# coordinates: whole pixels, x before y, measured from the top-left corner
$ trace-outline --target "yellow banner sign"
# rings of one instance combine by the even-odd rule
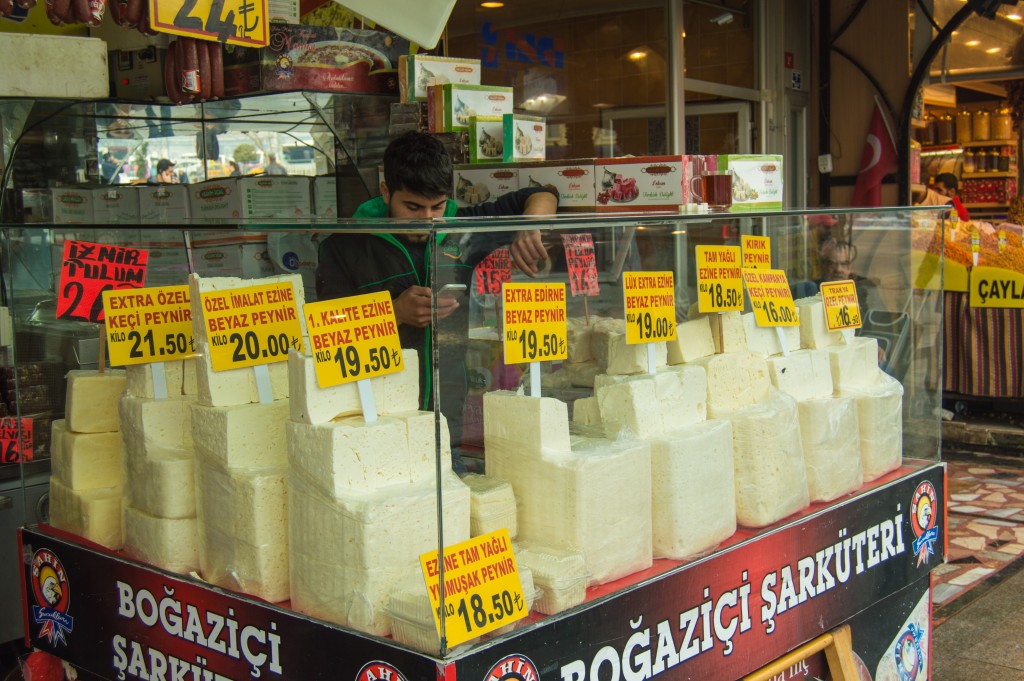
[[[442,564],[445,607],[445,634],[448,648],[524,618],[529,613],[507,529],[502,529],[446,548],[441,562],[436,551],[421,554],[420,559],[439,634],[441,630],[441,587],[439,580]]]
[[[323,388],[358,380],[367,379],[403,370],[401,347],[390,292],[384,291],[375,293],[310,303],[304,307],[315,363],[318,385]]]
[[[116,366],[160,362],[181,359],[194,354],[189,291],[187,285],[133,289],[107,290],[103,292],[103,302],[106,324],[107,341],[111,364]]]
[[[149,2],[151,28],[156,31],[217,42],[253,47],[263,47],[269,45],[267,24],[268,0],[144,0]],[[179,67],[199,69],[198,65],[190,66],[186,64]]]
[[[785,272],[781,270],[743,268],[742,273],[754,313],[758,326],[799,326],[799,321]]]
[[[623,272],[624,303],[627,326],[626,340],[628,344],[634,344],[676,340],[676,321],[674,275],[670,270],[660,272]]]
[[[761,269],[771,269],[770,237],[764,236],[743,235],[741,238],[742,252],[742,267],[746,268]]]
[[[981,266],[970,269],[970,306],[980,308],[1024,308],[1024,274],[1007,269]]]
[[[850,280],[822,283],[820,288],[824,305],[827,326],[830,331],[836,331],[845,329],[860,328],[862,324],[858,296],[854,282]]]
[[[290,347],[303,352],[303,343],[293,286],[290,281],[256,286],[207,292],[201,295],[204,327],[209,341],[211,363],[214,370],[219,371],[271,363],[286,360]]]
[[[567,355],[566,292],[564,283],[504,283],[502,290],[505,337],[504,342],[505,363],[510,364],[541,361],[564,360]]]
[[[740,248],[735,246],[696,246],[696,257],[698,288],[698,308],[701,313],[720,312],[743,309],[742,278],[740,264]]]

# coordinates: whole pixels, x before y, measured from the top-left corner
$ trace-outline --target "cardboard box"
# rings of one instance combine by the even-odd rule
[[[257,176],[238,178],[237,182],[242,210],[242,219],[293,219],[308,218],[312,214],[311,183],[307,176]]]
[[[729,169],[733,171],[731,212],[783,208],[783,157],[779,155],[719,155],[718,166],[721,170]]]
[[[143,224],[185,222],[189,216],[189,185],[139,185],[139,221]]]
[[[52,192],[48,189],[23,189],[21,193],[21,207],[24,223],[51,223],[53,214]]]
[[[454,186],[453,197],[459,207],[473,206],[495,199],[502,195],[520,189],[519,168],[506,164],[471,164],[454,166]]]
[[[510,113],[503,115],[503,158],[504,162],[543,161],[546,157],[546,126],[544,118],[519,114]]]
[[[521,187],[552,185],[559,191],[558,212],[593,212],[597,204],[594,159],[574,159],[520,164],[519,171]]]
[[[429,86],[449,83],[471,85],[481,85],[481,61],[477,59],[446,57],[427,55],[404,55],[399,58],[399,89],[400,101],[405,102],[419,100],[426,101]]]
[[[313,178],[313,212],[317,217],[338,218],[338,200],[337,177],[333,176],[321,176]]]
[[[124,185],[120,186],[109,186],[93,190],[94,221],[98,224],[137,224],[140,220],[140,201],[138,188],[134,186]]]
[[[688,187],[684,192],[684,184],[688,184],[690,159],[685,155],[623,158],[604,158],[595,160],[596,198],[596,211],[601,212],[663,211],[678,211],[680,206],[685,204],[689,196]]]
[[[147,249],[149,254],[146,275],[146,286],[154,286],[179,285],[185,283],[190,270],[187,253],[181,230],[146,228],[138,231],[139,238],[133,245]],[[184,199],[185,193],[179,194]]]
[[[211,220],[237,220],[243,217],[242,202],[237,180],[229,177],[205,182],[187,185],[188,195],[189,215],[191,219],[200,221]]]
[[[275,271],[269,253],[265,235],[248,233],[244,235],[234,231],[204,233],[193,242],[193,258],[195,270],[200,276],[232,276],[246,278],[259,278],[273,275]]]
[[[431,86],[428,91],[428,111],[429,131],[433,133],[448,132],[469,132],[469,118],[474,115],[481,116],[502,116],[507,113],[512,113],[513,105],[513,88],[489,86],[449,84]]]
[[[469,162],[474,163],[488,162],[493,163],[503,160],[503,136],[504,122],[503,117],[495,116],[471,116],[469,120]]]
[[[94,203],[93,196],[94,190],[89,188],[55,188],[50,190],[51,202],[51,221],[56,224],[87,224],[94,223]]]

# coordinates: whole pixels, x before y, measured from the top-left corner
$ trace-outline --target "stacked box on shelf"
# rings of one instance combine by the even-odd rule
[[[961,198],[964,203],[992,203],[1007,204],[1017,196],[1017,178],[970,178],[963,181],[961,191]]]
[[[592,212],[597,204],[594,159],[565,160],[534,162],[518,164],[522,187],[532,187],[553,186],[559,193],[558,212]]]
[[[503,161],[508,162],[531,162],[544,161],[546,157],[546,122],[542,117],[511,113],[506,113],[503,117]]]
[[[475,163],[454,166],[454,180],[453,197],[459,207],[473,206],[495,199],[504,194],[520,189],[519,170],[515,165],[495,163]]]
[[[402,55],[398,61],[399,93],[401,102],[425,101],[428,96],[428,88],[435,85],[450,83],[466,85],[481,85],[481,61],[477,59],[448,57],[420,54]]]
[[[512,113],[513,105],[513,88],[493,86],[449,84],[433,85],[428,88],[428,130],[432,133],[459,132],[468,132],[470,116],[502,116],[507,113]]]

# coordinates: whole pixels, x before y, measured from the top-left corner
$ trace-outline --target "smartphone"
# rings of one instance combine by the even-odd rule
[[[464,284],[446,284],[439,290],[439,295],[446,295],[453,296],[457,294],[465,292],[468,287]]]

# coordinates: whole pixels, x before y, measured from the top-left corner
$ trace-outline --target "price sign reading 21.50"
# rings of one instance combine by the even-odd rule
[[[302,332],[297,311],[293,285],[289,282],[205,292],[201,294],[204,324],[209,342],[211,363],[215,371],[254,366],[287,360],[289,348],[303,351]]]
[[[111,362],[114,366],[160,362],[183,358],[194,354],[189,291],[187,285],[120,290],[108,290],[103,292],[103,306],[106,323],[107,340]]]
[[[390,293],[386,291],[311,303],[304,306],[315,362],[318,385],[325,388],[343,383],[371,378],[403,370],[401,347]]]

